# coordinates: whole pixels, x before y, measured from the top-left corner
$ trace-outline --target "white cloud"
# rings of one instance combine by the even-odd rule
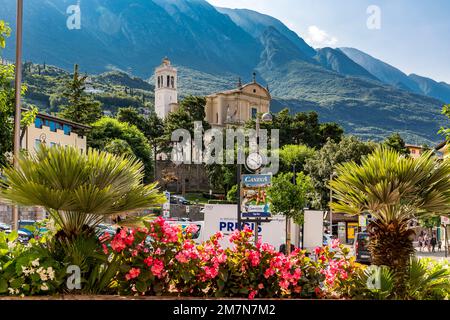
[[[324,30],[322,30],[318,27],[314,25],[308,27],[308,33],[305,39],[306,42],[313,47],[317,47],[334,46],[338,43],[338,39],[335,37],[330,35]]]

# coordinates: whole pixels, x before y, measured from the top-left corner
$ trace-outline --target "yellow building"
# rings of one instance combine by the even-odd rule
[[[406,149],[407,147],[410,153],[410,157],[414,159],[418,158],[424,151],[424,147],[415,145],[407,144],[406,145]]]
[[[267,88],[265,88],[259,84],[258,84],[254,78],[254,82],[243,85],[239,85],[236,89],[220,92],[207,96],[206,113],[206,120],[213,127],[242,126],[247,121],[251,119],[255,119],[258,113],[266,113],[270,111],[271,96]]]
[[[87,143],[85,134],[91,127],[49,115],[40,113],[36,117],[35,122],[27,128],[22,141],[22,148],[33,153],[40,144],[44,144],[50,147],[55,145],[64,146],[72,146],[78,148],[81,152],[85,152],[87,148]]]

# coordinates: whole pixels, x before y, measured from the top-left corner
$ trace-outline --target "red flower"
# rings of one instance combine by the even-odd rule
[[[255,290],[251,290],[249,294],[249,297],[247,297],[251,300],[253,300],[258,292],[258,291]]]
[[[126,275],[125,277],[128,282],[129,280],[137,278],[140,274],[140,269],[138,268],[132,268]]]
[[[155,259],[153,262],[153,266],[151,268],[152,273],[156,276],[161,277],[164,270],[164,265],[162,261],[158,259]]]
[[[150,255],[150,257],[147,257],[144,261],[145,264],[149,267],[151,267],[153,264],[153,259]]]

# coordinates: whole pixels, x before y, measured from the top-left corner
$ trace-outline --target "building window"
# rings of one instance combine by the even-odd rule
[[[216,124],[219,124],[219,115],[220,114],[216,113]]]
[[[50,121],[49,123],[50,131],[53,132],[57,132],[57,125],[54,121]]]
[[[167,75],[167,85],[168,89],[170,86],[170,77],[171,76]]]
[[[171,80],[171,87],[174,88],[174,78],[172,75]]]
[[[41,140],[39,139],[35,139],[35,150],[38,150],[40,148],[41,144]]]
[[[42,129],[43,123],[42,119],[38,117],[35,120],[35,128]]]
[[[160,80],[161,80],[159,76],[158,77],[158,88],[160,88]]]
[[[72,130],[72,127],[68,125],[64,124],[63,126],[63,130],[65,135],[70,135]]]
[[[252,119],[256,119],[258,111],[257,108],[251,108],[251,117]]]

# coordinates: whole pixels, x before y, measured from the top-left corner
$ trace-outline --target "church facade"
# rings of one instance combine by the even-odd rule
[[[206,102],[205,111],[206,115],[205,119],[212,127],[221,128],[232,126],[241,126],[251,119],[255,119],[257,114],[270,112],[271,95],[268,89],[257,83],[255,74],[253,75],[253,81],[247,84],[242,84],[239,82],[236,88],[230,90],[214,93],[206,96]],[[177,69],[172,66],[169,59],[165,58],[160,66],[155,69],[155,111],[161,119],[165,119],[169,113],[177,110],[178,106],[178,92],[177,88],[178,82]]]

